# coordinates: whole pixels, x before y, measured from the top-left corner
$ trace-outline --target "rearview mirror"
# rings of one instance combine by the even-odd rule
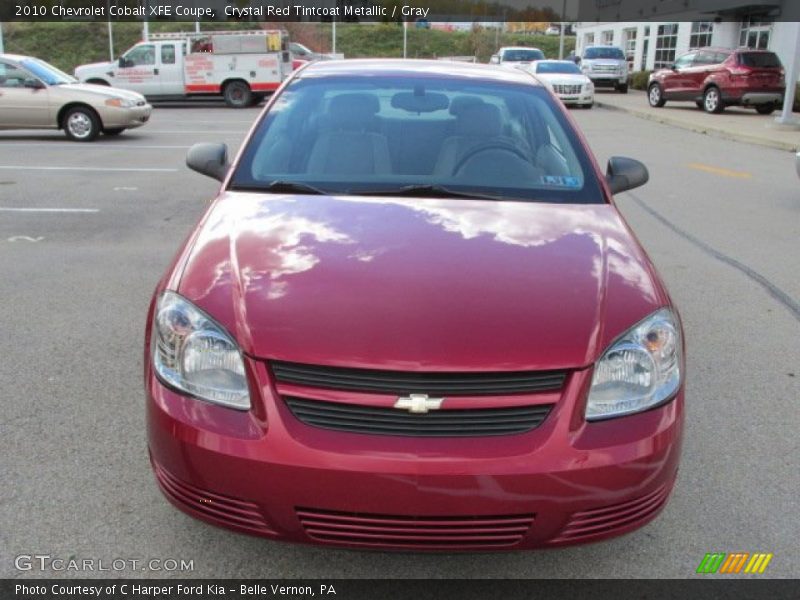
[[[611,157],[608,162],[606,176],[606,180],[612,193],[615,194],[642,186],[649,181],[649,172],[644,164],[634,159],[623,157]]]
[[[490,58],[489,63],[492,64],[498,64],[500,63],[500,59],[499,55],[492,55]]]
[[[226,145],[221,143],[199,143],[192,146],[187,153],[186,163],[189,168],[195,171],[220,181],[224,180],[229,168],[228,157],[228,149]]]

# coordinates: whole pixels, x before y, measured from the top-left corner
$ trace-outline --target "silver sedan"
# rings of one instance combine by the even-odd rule
[[[137,93],[110,87],[80,83],[72,77],[43,61],[32,57],[6,54],[0,54],[0,129],[62,129],[69,139],[76,141],[92,141],[101,133],[111,136],[118,135],[126,129],[143,126],[149,119],[152,109],[143,96]]]

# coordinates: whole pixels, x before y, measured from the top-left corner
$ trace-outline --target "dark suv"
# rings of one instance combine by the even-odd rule
[[[785,89],[784,69],[776,53],[762,50],[703,48],[680,56],[670,68],[657,71],[650,75],[648,87],[648,99],[651,106],[662,107],[668,101],[694,101],[699,108],[711,113],[721,113],[726,106],[739,106],[754,107],[759,114],[770,114],[782,103]]]

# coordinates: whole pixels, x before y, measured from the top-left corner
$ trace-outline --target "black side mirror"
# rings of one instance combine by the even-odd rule
[[[44,83],[37,79],[30,78],[32,79],[27,79],[23,82],[23,86],[30,89],[37,90],[42,89],[45,87]]]
[[[129,60],[124,57],[120,57],[118,63],[119,68],[127,68],[131,66],[132,66],[132,61]]]
[[[648,170],[644,164],[634,159],[623,157],[611,157],[608,162],[606,176],[606,180],[613,194],[637,188],[648,182],[649,178]]]
[[[224,180],[229,168],[228,157],[228,150],[227,145],[220,143],[199,143],[192,146],[187,153],[186,163],[189,168],[195,171],[220,181]]]

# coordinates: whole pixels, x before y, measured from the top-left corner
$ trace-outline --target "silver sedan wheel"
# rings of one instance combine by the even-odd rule
[[[93,121],[85,112],[75,112],[69,116],[66,125],[71,135],[78,139],[87,139],[93,132]]]

